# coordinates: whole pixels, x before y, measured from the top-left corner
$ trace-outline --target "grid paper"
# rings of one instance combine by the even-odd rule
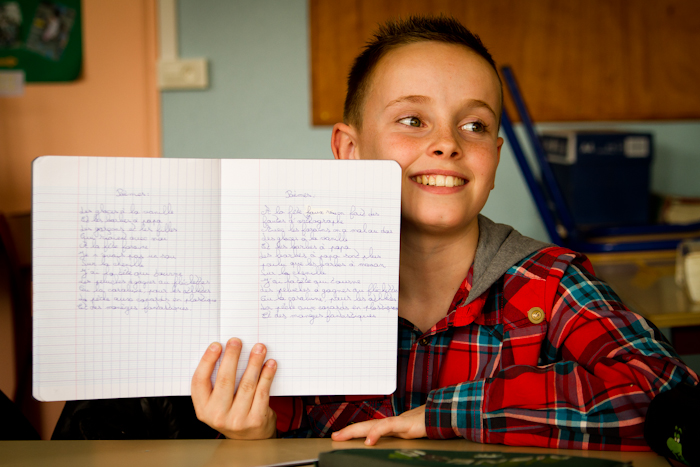
[[[239,336],[244,343],[238,377],[242,375],[249,351],[256,342],[263,342],[279,365],[272,389],[272,395],[389,394],[395,389],[401,167],[390,161],[356,161],[153,159],[45,156],[36,160],[33,167],[34,356],[33,394],[40,401],[176,395],[189,395],[192,372],[209,343]]]

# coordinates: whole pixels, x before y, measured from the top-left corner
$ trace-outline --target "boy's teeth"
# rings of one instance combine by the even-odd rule
[[[455,187],[460,186],[465,184],[465,180],[458,177],[449,176],[441,175],[419,175],[411,179],[424,185],[446,187]]]

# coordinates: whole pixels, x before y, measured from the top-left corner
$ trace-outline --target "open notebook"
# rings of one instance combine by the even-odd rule
[[[394,161],[149,159],[43,156],[33,162],[33,394],[40,401],[190,394],[190,378],[208,344],[238,336],[244,343],[238,375],[240,379],[252,345],[260,341],[268,346],[268,356],[279,363],[271,395],[389,394],[396,385],[397,320],[401,169]]]

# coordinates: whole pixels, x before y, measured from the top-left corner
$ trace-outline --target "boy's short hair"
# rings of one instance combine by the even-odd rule
[[[411,16],[404,20],[389,21],[379,27],[371,40],[367,42],[363,52],[356,58],[348,76],[347,90],[343,116],[344,122],[360,128],[362,123],[362,112],[371,77],[373,72],[381,58],[391,51],[401,46],[424,41],[434,41],[465,46],[484,58],[495,71],[500,83],[500,79],[494,60],[478,36],[472,33],[458,21],[452,17],[442,16],[421,16]]]

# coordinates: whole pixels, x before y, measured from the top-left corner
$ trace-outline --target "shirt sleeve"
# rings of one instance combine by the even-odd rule
[[[464,437],[478,442],[574,449],[629,450],[649,450],[643,438],[643,425],[648,404],[654,396],[680,383],[697,384],[697,375],[682,362],[657,328],[640,316],[629,311],[609,286],[584,269],[579,258],[563,269],[548,317],[548,329],[541,348],[539,366],[514,365],[502,369],[491,378],[463,383],[430,391],[426,405],[426,427],[429,438]]]
[[[277,429],[276,436],[279,438],[308,438],[313,436],[305,413],[304,403],[302,397],[288,396],[272,396],[269,405],[275,412],[277,416]]]

